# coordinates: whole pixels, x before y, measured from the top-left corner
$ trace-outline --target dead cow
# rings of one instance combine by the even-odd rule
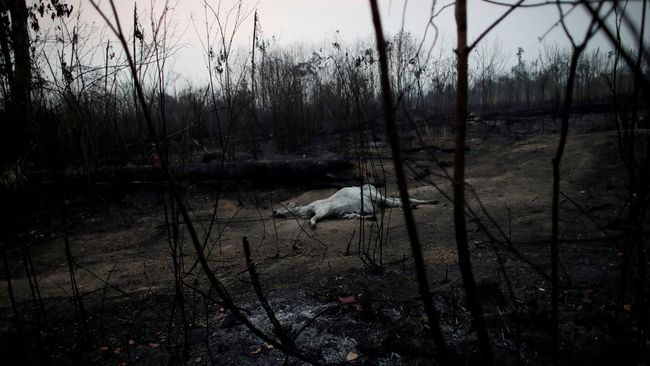
[[[281,208],[273,212],[273,216],[278,217],[291,217],[308,218],[313,229],[317,222],[327,217],[332,217],[349,219],[369,216],[373,216],[375,212],[380,206],[389,207],[401,207],[403,202],[398,198],[385,197],[372,184],[367,184],[362,187],[346,187],[339,190],[326,199],[317,200],[307,205],[302,206],[294,202],[289,202]],[[410,204],[414,206],[421,204],[433,204],[437,202],[432,200],[424,200],[410,199]]]

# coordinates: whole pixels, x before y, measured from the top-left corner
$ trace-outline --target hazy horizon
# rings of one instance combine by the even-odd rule
[[[353,44],[360,40],[373,40],[373,29],[368,0],[340,0],[320,1],[288,0],[261,0],[257,1],[242,1],[241,14],[246,15],[235,35],[235,46],[243,50],[250,49],[253,30],[253,13],[257,9],[263,39],[274,39],[278,45],[288,47],[299,45],[318,48],[338,40],[345,44]],[[568,48],[569,42],[561,27],[556,24],[559,17],[556,5],[531,8],[519,8],[512,13],[489,34],[488,41],[501,43],[508,69],[516,60],[516,53],[519,46],[525,50],[524,59],[529,60],[536,58],[544,42]],[[168,2],[171,42],[181,48],[176,55],[173,68],[174,72],[191,84],[208,80],[204,51],[201,42],[205,42],[205,14],[204,1],[178,0]],[[428,27],[433,1],[415,0],[407,1],[379,0],[385,34],[389,36],[397,34],[402,28],[421,40],[426,32],[427,44],[433,41],[434,28]],[[470,42],[508,9],[508,7],[493,5],[482,1],[474,0],[468,2],[468,30]],[[134,3],[138,6],[139,17],[146,37],[151,34],[151,8],[160,17],[165,1],[120,1],[118,5],[119,16],[126,33],[132,34],[132,15]],[[448,6],[433,20],[439,32],[437,43],[443,42],[449,53],[455,45],[455,23],[453,6]],[[584,10],[576,9],[567,15],[566,22],[577,41],[581,39],[590,19]],[[73,22],[77,11],[81,10],[80,21],[94,23],[101,29],[105,23],[88,1],[80,1],[75,4],[75,12],[67,22]],[[220,15],[222,20],[236,1],[207,2],[215,11],[221,3]],[[599,33],[591,43],[591,48],[611,49],[609,42]],[[437,2],[435,11],[440,11],[448,2]],[[631,11],[637,17],[633,21],[640,23],[641,11]],[[45,20],[45,28],[51,31],[53,23]],[[108,1],[99,1],[103,9],[108,10]],[[627,6],[640,8],[640,3],[632,2]],[[110,32],[106,31],[98,43],[103,42]],[[234,18],[231,14],[229,27]]]

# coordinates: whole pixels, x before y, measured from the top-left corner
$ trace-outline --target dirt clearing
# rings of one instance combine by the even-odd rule
[[[190,186],[185,190],[192,218],[208,254],[210,265],[251,321],[272,336],[273,331],[253,291],[242,247],[242,237],[248,238],[265,293],[284,327],[305,355],[331,365],[349,360],[366,365],[434,364],[435,348],[424,324],[408,238],[400,209],[386,209],[373,220],[325,219],[313,230],[306,220],[272,219],[271,213],[281,202],[294,201],[304,204],[331,195],[337,188],[303,190],[297,187],[259,191],[243,184],[220,194],[215,212],[216,190],[210,186]],[[48,211],[36,213],[30,230],[24,238],[28,240],[49,327],[48,344],[33,344],[53,364],[157,364],[164,363],[250,365],[282,364],[285,355],[254,336],[222,306],[204,278],[184,230],[180,234],[185,321],[175,297],[174,263],[169,255],[175,245],[165,220],[173,221],[163,189],[144,185],[114,192],[111,187],[97,187],[67,198],[66,226],[71,250],[76,262],[76,279],[85,307],[84,327],[75,327],[68,267],[64,251],[63,221],[55,198]],[[473,264],[492,341],[500,364],[545,364],[550,343],[548,332],[549,303],[548,282],[550,226],[551,160],[556,148],[556,135],[544,135],[504,141],[472,138],[467,158],[468,202],[480,221],[470,218],[468,229]],[[625,364],[631,338],[623,332],[629,319],[624,310],[615,310],[613,294],[619,273],[616,231],[606,229],[621,214],[625,179],[617,153],[616,136],[610,132],[572,133],[562,165],[561,246],[563,289],[561,293],[561,325],[564,359],[602,365],[614,359]],[[453,232],[452,205],[446,197],[452,188],[426,150],[407,156],[412,172],[410,190],[412,198],[438,200],[436,205],[421,205],[414,211],[434,296],[448,343],[470,361],[478,358],[475,338],[464,303]],[[0,292],[2,352],[17,360],[26,355],[9,336],[13,327],[6,277],[3,273]],[[13,290],[22,310],[31,307],[30,284],[24,273],[24,259],[19,249],[9,250]],[[491,242],[485,230],[511,242],[518,254],[514,254],[505,244]],[[398,196],[387,166],[388,183],[385,188],[389,196]],[[438,153],[437,159],[450,159],[450,154]]]

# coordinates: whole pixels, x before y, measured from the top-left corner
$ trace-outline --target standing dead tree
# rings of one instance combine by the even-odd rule
[[[577,63],[581,53],[584,48],[584,44],[579,47],[575,47],[572,55],[569,76],[566,88],[566,93],[562,115],[560,137],[556,154],[552,159],[553,173],[552,214],[551,270],[551,282],[552,286],[551,297],[551,302],[552,306],[551,313],[552,360],[554,365],[559,365],[559,322],[558,318],[559,296],[559,267],[560,263],[559,250],[559,206],[560,184],[560,164],[565,148],[569,125],[569,120]]]
[[[468,60],[470,49],[467,45],[467,16],[466,1],[456,1],[455,10],[457,29],[457,84],[454,123],[455,139],[453,179],[454,196],[454,223],[459,265],[463,280],[466,297],[475,327],[478,334],[479,345],[484,364],[489,365],[495,364],[489,340],[489,337],[477,293],[472,268],[470,255],[467,240],[465,209],[465,150],[466,126],[468,102]]]
[[[488,331],[482,312],[472,268],[467,238],[465,203],[465,153],[468,110],[468,60],[470,52],[478,45],[480,41],[514,10],[522,4],[522,0],[509,7],[510,8],[480,34],[472,44],[468,45],[467,40],[467,5],[465,1],[458,1],[455,5],[455,15],[457,27],[457,79],[454,124],[455,137],[453,186],[454,220],[456,242],[460,269],[465,290],[465,295],[478,337],[479,345],[484,365],[494,365],[494,358],[490,344]]]
[[[8,118],[0,126],[3,138],[0,143],[0,169],[6,164],[14,163],[22,156],[27,153],[30,144],[28,132],[31,124],[31,106],[30,101],[31,79],[31,62],[28,19],[30,15],[25,0],[0,1],[0,39],[10,90],[10,101],[8,111]],[[13,61],[11,57],[13,53]]]
[[[609,23],[605,23],[597,8],[585,1],[580,2],[604,31],[615,49],[613,71],[606,78],[614,101],[619,150],[627,175],[627,198],[625,204],[628,212],[624,229],[626,244],[623,249],[617,303],[619,310],[624,309],[628,294],[628,281],[633,277],[634,287],[632,305],[631,309],[636,323],[636,357],[639,363],[647,362],[650,353],[647,343],[649,326],[647,322],[648,313],[647,278],[648,257],[647,252],[647,211],[650,200],[650,138],[639,130],[641,123],[648,118],[647,94],[650,86],[647,76],[647,67],[649,58],[645,30],[648,1],[642,1],[640,29],[636,29],[626,10],[627,2],[613,4],[615,14],[614,31]],[[635,75],[631,95],[625,97],[620,91],[622,82],[618,78],[620,58]],[[623,23],[637,38],[637,54],[623,47],[621,40],[621,30]],[[636,258],[635,267],[631,261]]]
[[[559,265],[560,261],[559,252],[559,206],[560,184],[560,164],[565,148],[569,126],[569,120],[577,65],[580,55],[584,49],[585,43],[578,45],[574,44],[566,90],[561,123],[560,139],[558,145],[556,154],[552,160],[553,172],[552,215],[551,268],[551,281],[552,285],[551,298],[552,307],[551,314],[552,356],[553,364],[559,364],[559,322],[558,318],[559,294]]]
[[[26,193],[27,178],[26,169],[29,165],[29,158],[35,142],[31,133],[34,125],[32,114],[31,94],[32,88],[32,59],[29,26],[36,32],[39,30],[38,13],[43,17],[45,9],[35,9],[27,6],[26,0],[1,0],[0,5],[0,50],[2,59],[4,78],[9,89],[3,84],[2,95],[2,106],[0,114],[0,203],[0,250],[17,331],[22,332],[24,326],[17,324],[21,319],[12,286],[12,278],[8,250],[13,247],[19,247],[35,313],[36,325],[39,329],[34,341],[39,349],[43,346],[42,338],[46,324],[46,312],[41,297],[38,280],[27,237],[19,235],[25,224],[23,219],[27,216]],[[57,1],[46,9],[52,12],[52,18],[67,16],[71,11],[67,4]]]
[[[552,160],[553,171],[552,190],[552,219],[551,258],[551,282],[552,286],[551,297],[551,334],[552,342],[551,357],[554,365],[560,364],[559,318],[559,289],[560,285],[559,276],[560,257],[559,254],[559,215],[560,175],[560,166],[566,143],[569,127],[569,122],[574,92],[574,88],[578,63],[583,52],[588,42],[598,28],[596,20],[593,20],[584,38],[578,45],[565,25],[565,14],[558,3],[558,9],[562,27],[573,48],[565,92],[565,98],[562,112],[560,136],[557,149],[556,154]]]
[[[21,199],[16,198],[26,180],[24,174],[24,167],[31,143],[28,132],[31,121],[30,93],[31,87],[31,58],[29,44],[28,21],[29,14],[25,0],[0,1],[0,43],[4,57],[3,61],[9,86],[8,100],[3,100],[6,105],[7,116],[0,116],[0,131],[0,200],[2,204],[0,208],[0,238],[5,265],[5,271],[9,272],[6,247],[17,244],[22,252],[26,273],[35,305],[37,318],[40,326],[41,307],[38,292],[38,282],[34,272],[28,245],[18,237],[15,228],[19,221],[17,218],[23,214]],[[8,284],[11,287],[11,277],[7,276]],[[14,307],[15,317],[19,319],[15,305]],[[12,306],[14,300],[12,295]]]
[[[396,177],[402,202],[409,202],[409,195],[402,159],[398,133],[395,123],[395,111],[389,76],[386,47],[378,7],[376,0],[370,0],[372,15],[379,58],[381,90],[386,123],[386,131],[391,147]],[[441,330],[439,316],[434,306],[430,293],[426,269],[411,207],[407,205],[402,206],[416,269],[419,288],[423,301],[428,320],[440,359],[449,362],[452,356],[449,350]]]
[[[251,332],[264,341],[285,353],[310,364],[316,365],[320,363],[308,357],[294,347],[286,345],[272,338],[259,328],[247,317],[242,313],[241,309],[237,306],[224,285],[212,270],[204,253],[203,248],[195,227],[189,215],[188,210],[181,194],[180,189],[172,173],[168,157],[164,154],[161,144],[155,143],[156,152],[160,158],[160,164],[169,184],[169,190],[188,233],[199,262],[212,288],[222,300],[225,307],[233,313]],[[151,137],[155,142],[156,128],[145,95],[143,87],[137,75],[137,69],[133,58],[128,49],[128,45],[120,22],[115,3],[111,0],[109,4],[114,18],[114,23],[110,21],[107,14],[102,10],[96,1],[91,1],[92,5],[116,36],[124,49],[135,84],[138,100]]]
[[[565,92],[565,98],[562,112],[561,131],[557,152],[553,160],[552,230],[551,251],[551,280],[552,284],[551,303],[552,364],[560,364],[559,316],[559,266],[560,262],[558,229],[559,221],[560,165],[566,142],[574,88],[580,57],[588,42],[597,30],[602,29],[612,42],[616,49],[617,59],[620,54],[635,75],[631,111],[634,117],[631,125],[624,122],[623,130],[629,131],[627,127],[632,126],[632,135],[622,134],[632,138],[620,144],[622,135],[619,132],[619,144],[630,146],[635,144],[634,132],[637,109],[636,99],[640,91],[647,88],[648,84],[641,67],[641,62],[644,52],[643,32],[645,21],[646,3],[642,3],[641,31],[633,34],[639,34],[638,55],[636,60],[623,48],[620,36],[620,23],[617,14],[616,25],[618,30],[615,40],[605,21],[611,12],[619,10],[617,4],[613,4],[603,15],[604,2],[598,2],[595,7],[586,1],[580,1],[592,16],[592,21],[583,40],[579,43],[575,42],[564,21],[565,17],[561,6],[557,4],[560,14],[560,23],[573,48]],[[633,234],[637,232],[643,232],[643,220],[638,215],[646,205],[648,181],[643,179],[636,180],[636,173],[641,171],[641,178],[647,170],[647,146],[645,145],[646,153],[641,152],[639,158],[646,161],[641,166],[635,166],[636,151],[628,154],[622,149],[622,156],[629,174],[629,224],[631,228],[631,247],[624,255],[623,261],[622,286],[624,285],[630,254],[634,251],[638,258],[635,312],[640,336],[638,342],[638,357],[642,363],[645,344],[645,315],[647,308],[645,297],[646,275],[647,268],[646,251],[642,236]],[[612,86],[614,96],[616,96],[616,87],[615,82]],[[640,151],[644,150],[643,143],[640,143]]]

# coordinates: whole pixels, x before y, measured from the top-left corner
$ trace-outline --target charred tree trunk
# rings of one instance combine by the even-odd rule
[[[28,29],[28,12],[25,0],[14,0],[8,2],[8,8],[11,19],[11,29],[5,29],[6,23],[2,26],[3,34],[10,30],[11,44],[13,48],[14,63],[13,74],[8,74],[11,91],[10,95],[11,99],[7,111],[9,115],[5,122],[8,125],[2,126],[4,139],[0,143],[2,147],[0,151],[2,165],[14,163],[28,151],[29,139],[28,133],[31,118],[30,97],[31,75],[30,47]],[[2,48],[6,58],[5,46],[6,38],[4,37]],[[7,64],[6,68],[11,68],[11,64]]]
[[[9,266],[8,254],[6,249],[7,243],[5,238],[0,238],[3,241],[0,241],[0,254],[2,257],[4,273],[7,283],[7,289],[14,317],[13,319],[16,327],[20,334],[21,328],[21,320],[13,290],[12,281],[12,277],[11,270]]]
[[[553,174],[552,213],[551,267],[551,281],[552,285],[551,298],[552,305],[551,314],[552,360],[554,365],[559,365],[559,322],[558,318],[559,296],[559,207],[560,181],[560,163],[564,152],[568,131],[568,127],[572,101],[577,65],[581,53],[584,48],[583,46],[574,47],[574,49],[571,60],[570,69],[565,94],[565,98],[562,115],[560,138],[556,155],[552,160]]]
[[[254,160],[258,160],[257,151],[257,146],[256,139],[257,133],[255,132],[259,124],[257,113],[257,108],[255,98],[255,51],[257,39],[258,17],[257,10],[254,15],[253,41],[251,51],[252,55],[251,56],[251,108],[254,126],[250,127],[252,144],[253,150],[253,154]]]
[[[14,103],[18,109],[27,112],[29,111],[29,104],[31,73],[31,69],[28,28],[28,12],[25,0],[15,0],[10,3],[11,23],[12,42],[14,53],[14,88],[12,91]]]
[[[455,14],[457,26],[458,42],[456,51],[457,55],[457,74],[456,111],[454,124],[455,136],[454,163],[454,176],[453,180],[454,194],[454,213],[455,233],[460,269],[465,289],[466,298],[478,336],[480,351],[485,365],[493,365],[494,361],[486,325],[484,320],[473,274],[470,255],[467,240],[465,214],[465,188],[464,184],[465,166],[465,153],[466,123],[468,112],[468,58],[470,49],[467,44],[467,16],[466,1],[458,0],[455,6]]]
[[[2,51],[2,55],[4,63],[4,72],[5,72],[9,82],[11,85],[13,82],[13,62],[11,58],[11,54],[9,45],[10,33],[10,25],[8,17],[4,14],[1,14],[1,8],[0,10],[0,50]]]
[[[161,158],[161,168],[169,184],[169,193],[176,203],[180,215],[184,223],[197,256],[197,260],[206,276],[212,288],[223,301],[224,307],[230,310],[250,330],[258,337],[276,348],[305,362],[315,365],[321,364],[293,348],[289,348],[282,344],[277,342],[254,324],[243,314],[223,284],[212,270],[198,236],[195,225],[190,217],[178,184],[174,177],[169,162],[160,145],[156,142],[155,147],[156,152]],[[121,27],[114,0],[110,0],[112,14],[115,18],[115,25],[111,24],[106,14],[102,12],[96,2],[90,1],[92,5],[109,25],[114,33],[118,38],[126,55],[130,71],[134,80],[138,99],[150,137],[155,140],[157,135],[153,119],[147,103],[143,88],[138,78],[137,69],[132,56],[129,51],[127,42]]]
[[[383,34],[377,1],[370,0],[380,67],[380,78],[387,134],[391,147],[396,177],[402,202],[408,202],[409,198],[399,142],[399,138],[395,121],[395,112],[389,77],[389,73],[386,46]],[[418,282],[428,320],[438,352],[442,361],[451,362],[451,355],[443,335],[439,322],[439,316],[432,301],[424,261],[411,207],[405,204],[403,208],[404,215],[415,264]]]

